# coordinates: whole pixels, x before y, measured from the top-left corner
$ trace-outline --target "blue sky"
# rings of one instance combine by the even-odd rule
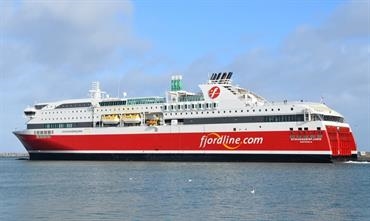
[[[282,1],[135,1],[0,1],[0,113],[2,124],[0,132],[0,151],[25,151],[11,132],[16,128],[24,128],[23,108],[36,102],[85,97],[92,81],[99,80],[106,91],[116,97],[118,88],[127,92],[129,96],[165,95],[171,74],[183,74],[186,89],[197,90],[197,84],[204,82],[212,72],[233,71],[235,83],[250,89],[272,101],[295,100],[319,101],[322,96],[326,104],[343,114],[352,126],[359,149],[370,151],[370,6],[369,0],[355,1],[300,1],[296,0]]]

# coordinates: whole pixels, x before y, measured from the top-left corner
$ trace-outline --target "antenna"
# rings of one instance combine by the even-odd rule
[[[91,98],[96,99],[101,99],[102,97],[106,92],[100,90],[100,84],[97,80],[96,82],[92,82],[92,87],[90,91],[89,89],[89,91]]]

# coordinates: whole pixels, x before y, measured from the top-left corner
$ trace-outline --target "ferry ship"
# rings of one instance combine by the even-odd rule
[[[240,161],[299,162],[331,162],[335,160],[355,159],[357,155],[356,144],[349,124],[345,122],[343,116],[323,103],[301,102],[270,102],[253,92],[232,83],[232,72],[212,73],[206,83],[199,85],[200,92],[196,93],[189,92],[183,89],[182,76],[178,75],[171,77],[171,86],[165,97],[133,97],[112,98],[100,89],[100,82],[93,82],[89,98],[65,100],[55,102],[39,103],[25,109],[24,113],[27,119],[27,129],[13,132],[27,150],[31,160],[129,160],[152,161]]]

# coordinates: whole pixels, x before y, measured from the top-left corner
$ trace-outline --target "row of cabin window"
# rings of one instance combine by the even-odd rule
[[[101,111],[100,112],[108,111],[112,112],[110,111],[121,111],[121,108],[115,108],[113,109],[95,109],[96,113],[97,112]],[[129,107],[125,108],[122,108],[123,112],[125,110],[138,110],[139,108]],[[150,109],[159,109],[158,108],[158,106],[151,106]],[[143,107],[142,107],[139,109],[143,110],[145,108]],[[145,107],[146,110],[148,110],[149,108],[150,107]]]
[[[192,104],[186,105],[188,104],[182,105],[172,105],[164,106],[164,110],[182,110],[199,109],[204,109],[204,108],[208,109],[213,107],[214,108],[218,107],[216,103],[209,104],[209,106],[207,102],[207,104]],[[256,109],[249,110],[249,109],[245,111],[248,112],[256,112]],[[262,112],[262,109],[258,109],[258,112]],[[278,108],[277,111],[279,111],[282,109]],[[273,107],[270,111],[274,111]],[[267,110],[269,109],[265,109],[265,112],[269,111]],[[230,111],[229,109],[229,113],[232,113],[231,109]],[[228,111],[223,111],[223,113],[226,113]],[[292,111],[295,109],[291,108],[291,112]],[[240,110],[241,114],[243,111],[244,110]],[[237,110],[235,110],[235,113],[237,113]],[[214,111],[211,113],[215,113]],[[220,111],[217,112],[220,113]],[[198,114],[197,111],[196,114]],[[204,113],[202,112],[201,112],[202,114]]]
[[[84,102],[80,103],[68,103],[59,105],[56,107],[55,107],[56,109],[65,108],[69,108],[84,107],[90,107],[92,105],[91,102]]]
[[[40,130],[36,131],[35,130],[35,135],[50,135],[54,133],[55,132],[51,130],[41,131],[43,130],[39,131]]]
[[[302,131],[303,130],[308,131],[308,127],[303,127],[305,128],[299,127],[298,126],[298,131]],[[319,127],[315,128],[319,131],[321,131],[321,127]],[[291,127],[290,129],[289,127],[290,131],[291,131],[295,130]]]
[[[196,114],[210,114],[210,113],[214,114],[217,112],[215,111],[211,111],[213,112],[207,111],[206,112],[202,111],[200,112],[196,111],[195,112],[184,112],[185,115],[188,115],[188,113],[191,115]],[[233,112],[237,113],[238,111],[238,110],[233,111],[231,110],[227,111],[217,111],[218,114],[224,113],[224,114],[228,112],[229,113],[233,113]],[[166,113],[163,115],[168,116],[176,115],[180,114],[178,115],[183,115],[183,112],[178,113],[174,112],[176,113]],[[245,111],[241,110],[239,112],[242,113]]]
[[[215,108],[217,107],[217,103],[199,103],[197,104],[185,104],[169,105],[165,105],[163,109],[166,111],[169,110],[169,111],[176,110],[182,110],[199,109],[208,109]]]
[[[53,123],[51,124],[44,124],[44,128],[72,128],[73,126],[73,124],[71,123]]]
[[[82,117],[68,117],[52,118],[41,118],[41,120],[72,120],[77,119],[75,120],[80,119],[91,119],[91,117],[89,116],[86,117],[86,116]],[[100,116],[95,116],[96,119],[100,118],[98,117]]]
[[[41,114],[46,114],[44,115],[49,114],[58,114],[73,113],[78,113],[87,112],[87,110],[73,110],[71,111],[53,111],[45,112],[41,112]]]

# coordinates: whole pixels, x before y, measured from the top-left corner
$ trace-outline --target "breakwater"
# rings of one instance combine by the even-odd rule
[[[370,163],[370,152],[369,152],[362,151],[358,152],[358,159],[356,160],[361,161],[369,161]]]
[[[19,153],[15,152],[3,152],[1,153],[0,151],[0,158],[29,158],[29,154],[26,152]]]

